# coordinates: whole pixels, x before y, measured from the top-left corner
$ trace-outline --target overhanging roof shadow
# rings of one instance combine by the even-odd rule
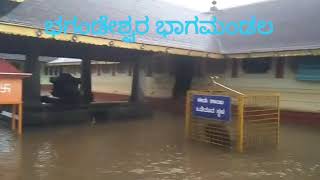
[[[100,46],[89,44],[70,42],[61,41],[45,39],[41,39],[21,36],[7,35],[0,34],[0,41],[3,43],[0,43],[0,53],[19,54],[27,54],[31,52],[37,52],[40,56],[57,57],[77,58],[79,59],[88,58],[93,59],[99,61],[126,61],[135,60],[138,58],[151,56],[157,54],[168,55],[167,53],[155,52],[141,50],[121,48],[116,47]],[[188,57],[186,56],[180,56],[183,57]]]

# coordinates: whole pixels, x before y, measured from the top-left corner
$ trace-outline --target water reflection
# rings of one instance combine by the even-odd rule
[[[117,122],[99,123],[93,126],[89,124],[73,126],[63,126],[48,128],[38,128],[26,129],[24,136],[19,139],[7,127],[0,127],[0,179],[7,180],[21,179],[26,180],[42,179],[55,180],[78,180],[95,179],[135,180],[133,179],[152,180],[160,179],[165,180],[192,180],[223,179],[289,179],[318,179],[320,175],[320,159],[319,154],[320,146],[317,142],[319,133],[316,129],[300,127],[281,127],[281,145],[278,150],[262,152],[253,152],[245,154],[232,153],[204,144],[185,140],[183,133],[183,117],[158,112],[152,119],[144,119],[127,122]]]
[[[1,129],[0,134],[0,154],[11,153],[13,150],[14,152],[14,145],[15,139],[11,133],[8,129]]]
[[[7,127],[3,128],[0,124],[0,179],[16,179],[17,177],[15,173],[16,170],[19,162],[19,155],[16,150],[16,144],[17,140],[16,138]]]

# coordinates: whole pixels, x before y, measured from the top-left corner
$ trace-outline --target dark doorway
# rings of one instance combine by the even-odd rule
[[[173,97],[176,99],[181,98],[186,96],[186,92],[190,89],[194,72],[194,61],[188,58],[180,58],[175,61],[175,83],[173,91]]]

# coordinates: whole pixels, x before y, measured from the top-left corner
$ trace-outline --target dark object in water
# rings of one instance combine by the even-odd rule
[[[71,75],[67,73],[63,73],[58,76],[59,77],[54,77],[50,78],[50,82],[53,84],[53,88],[51,94],[55,97],[50,97],[46,96],[42,97],[41,101],[46,103],[50,103],[59,104],[59,103],[64,104],[76,104],[80,103],[81,99],[79,85],[81,82],[80,78],[76,78]]]

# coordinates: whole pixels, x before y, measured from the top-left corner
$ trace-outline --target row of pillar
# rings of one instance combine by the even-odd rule
[[[32,77],[25,79],[24,84],[24,94],[23,96],[24,100],[24,104],[31,106],[40,106],[41,102],[40,103],[41,89],[41,65],[39,59],[39,55],[35,53],[29,53],[26,57],[25,66],[24,64],[24,69],[26,73],[32,73]],[[83,102],[87,104],[91,103],[93,100],[92,86],[91,71],[91,60],[88,58],[84,58],[81,63],[81,93],[83,98]],[[131,95],[130,102],[143,102],[144,98],[143,87],[143,72],[141,66],[141,61],[136,59],[133,69],[133,75]]]

